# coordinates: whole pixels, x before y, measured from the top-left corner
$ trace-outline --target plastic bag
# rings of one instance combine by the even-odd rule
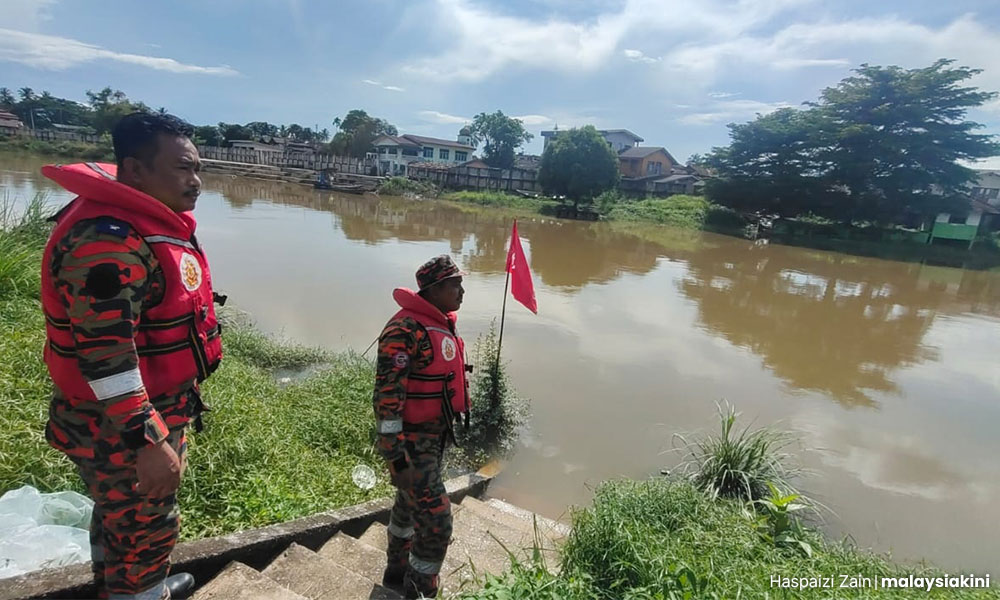
[[[0,578],[9,577],[39,569],[55,567],[86,561],[90,559],[89,527],[93,506],[92,500],[74,492],[40,493],[30,485],[5,493],[0,499]]]

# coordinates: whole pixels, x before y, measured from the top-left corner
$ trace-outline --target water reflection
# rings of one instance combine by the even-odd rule
[[[303,187],[216,176],[206,178],[207,186],[223,195],[227,203],[235,208],[247,207],[257,201],[329,212],[337,217],[334,223],[349,240],[375,244],[390,241],[416,242],[447,241],[453,253],[461,254],[463,247],[471,247],[463,256],[463,268],[476,273],[495,274],[504,272],[510,217],[477,210],[462,210],[440,202],[409,200],[395,197],[357,196],[313,191]],[[530,251],[530,268],[545,284],[572,292],[589,283],[606,283],[625,273],[643,274],[651,271],[664,251],[661,246],[632,235],[614,232],[608,228],[588,223],[559,222],[543,219],[523,219],[518,228]],[[471,238],[471,246],[464,242]]]

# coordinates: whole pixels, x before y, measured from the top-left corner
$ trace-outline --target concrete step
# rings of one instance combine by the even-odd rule
[[[387,527],[380,522],[374,521],[359,539],[362,542],[374,548],[383,552],[387,551],[388,539]]]
[[[316,554],[338,563],[346,568],[375,582],[381,582],[382,575],[386,564],[386,553],[342,532],[337,532]]]
[[[463,507],[476,513],[485,518],[528,533],[533,539],[537,533],[541,547],[552,549],[558,547],[569,534],[571,529],[568,525],[539,515],[497,499],[491,499],[485,502],[475,498],[467,497],[462,502]]]
[[[302,546],[293,543],[290,547],[271,563],[262,573],[279,584],[311,600],[330,600],[399,599],[399,595],[333,561],[329,560]]]
[[[232,562],[213,579],[194,594],[192,600],[306,600],[306,598],[284,587],[250,567],[238,562]]]

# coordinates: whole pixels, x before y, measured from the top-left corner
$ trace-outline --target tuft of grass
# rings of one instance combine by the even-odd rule
[[[801,470],[792,464],[792,456],[784,450],[796,440],[788,433],[768,428],[751,429],[749,425],[741,429],[736,427],[736,421],[739,416],[732,405],[718,406],[721,429],[719,436],[705,435],[690,442],[680,436],[689,457],[681,466],[681,470],[689,475],[694,486],[714,497],[759,501],[770,496],[770,483],[791,491],[790,479],[799,474]]]

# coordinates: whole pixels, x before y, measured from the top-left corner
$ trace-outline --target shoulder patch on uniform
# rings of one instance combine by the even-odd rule
[[[96,229],[98,233],[114,235],[123,239],[128,237],[131,228],[129,224],[121,220],[110,217],[100,217],[97,222]]]
[[[400,368],[404,368],[408,366],[409,362],[409,356],[403,352],[398,352],[393,357],[393,363],[395,367]]]
[[[121,277],[121,272],[118,266],[112,263],[101,263],[90,268],[86,279],[85,288],[88,293],[97,299],[104,300],[117,296],[122,289]]]

